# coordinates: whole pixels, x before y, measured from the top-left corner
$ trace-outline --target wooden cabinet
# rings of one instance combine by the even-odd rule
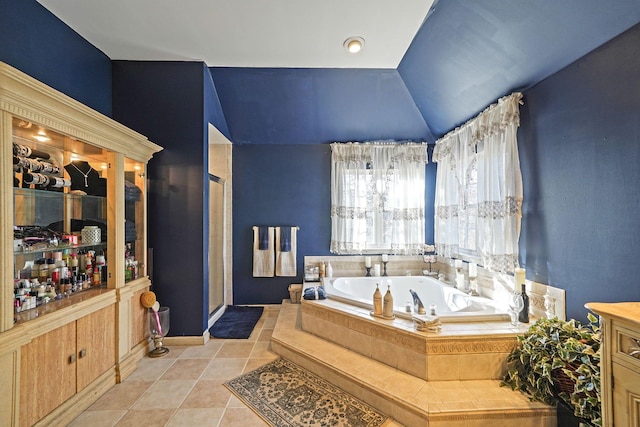
[[[3,363],[0,378],[0,394],[6,397],[0,407],[0,425],[64,424],[72,419],[115,383],[130,374],[146,350],[146,325],[141,320],[142,308],[136,298],[151,285],[147,272],[146,193],[146,166],[153,154],[163,149],[145,137],[0,61],[0,359]],[[92,268],[103,255],[105,264],[88,287],[61,287],[63,274],[70,275],[71,261],[75,255],[82,273],[80,257],[92,251]],[[51,269],[44,271],[41,264],[50,264]],[[83,228],[98,227],[93,233]],[[53,283],[41,287],[43,280]]]
[[[20,354],[20,426],[31,426],[76,393],[76,326],[73,322],[35,338],[32,342],[23,347]]]
[[[20,426],[30,426],[47,415],[77,393],[82,390],[115,365],[115,330],[104,325],[113,325],[115,320],[115,306],[111,305],[37,337],[21,349],[20,402]]]
[[[600,322],[602,330],[601,361],[601,386],[603,426],[612,427],[640,427],[640,302],[626,302],[622,303],[588,303],[586,307],[600,316]]]

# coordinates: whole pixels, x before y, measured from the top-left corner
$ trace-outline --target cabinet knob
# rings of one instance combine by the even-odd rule
[[[86,353],[86,349],[82,348],[84,349],[81,349],[79,353],[79,357],[81,358],[85,357],[87,352]]]
[[[75,354],[71,354],[69,357],[69,364],[71,364],[75,362],[76,360],[76,356]]]

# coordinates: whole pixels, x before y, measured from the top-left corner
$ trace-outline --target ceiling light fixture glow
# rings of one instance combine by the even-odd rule
[[[364,47],[364,40],[362,37],[354,36],[353,36],[348,38],[344,41],[343,45],[348,52],[353,53],[357,53],[361,51]]]

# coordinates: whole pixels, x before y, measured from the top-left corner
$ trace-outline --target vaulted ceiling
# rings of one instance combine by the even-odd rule
[[[167,0],[110,1],[90,0],[37,0],[113,60],[202,60],[210,67],[233,142],[248,143],[310,143],[337,140],[386,139],[435,139],[467,120],[500,97],[516,90],[525,90],[640,22],[639,0],[541,0],[531,1],[478,0],[404,1],[399,3],[377,0],[306,2],[291,0],[259,1],[191,0],[183,3]],[[350,56],[341,45],[352,34],[365,38],[365,50]]]

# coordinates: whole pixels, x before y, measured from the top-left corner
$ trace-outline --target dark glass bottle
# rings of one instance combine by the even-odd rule
[[[518,318],[519,322],[524,323],[529,323],[529,298],[526,292],[525,284],[521,284],[521,293],[524,304],[522,309],[519,313]]]

